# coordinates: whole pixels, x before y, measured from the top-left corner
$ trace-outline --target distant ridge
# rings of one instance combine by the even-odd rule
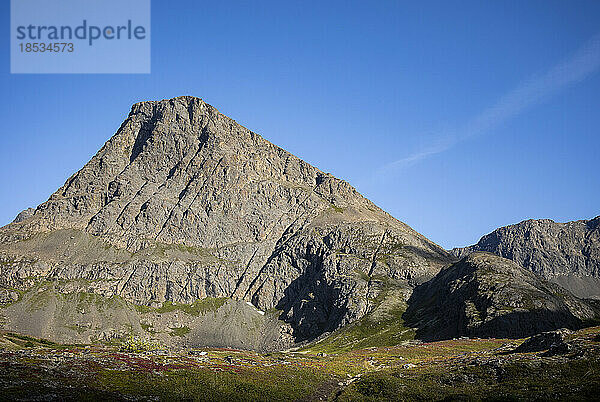
[[[456,248],[451,251],[456,257],[462,257],[476,251],[487,251],[512,260],[527,269],[543,277],[564,287],[580,297],[600,298],[600,215],[590,220],[581,220],[564,223],[557,223],[549,219],[532,219],[523,221],[517,224],[502,227],[483,237],[477,244],[462,248]]]

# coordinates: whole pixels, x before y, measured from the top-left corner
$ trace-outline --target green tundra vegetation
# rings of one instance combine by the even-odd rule
[[[392,347],[344,348],[335,351],[336,339],[328,344],[328,354],[316,345],[302,350],[266,354],[232,349],[209,349],[170,351],[161,350],[159,345],[142,345],[134,337],[127,337],[120,346],[63,345],[12,333],[0,333],[0,381],[3,385],[2,400],[55,398],[84,400],[111,399],[227,401],[285,401],[308,400],[352,401],[429,400],[596,400],[600,392],[600,326],[574,332],[567,340],[570,346],[568,352],[553,355],[545,352],[515,353],[514,349],[522,341],[501,339],[463,339],[424,343],[409,340]]]

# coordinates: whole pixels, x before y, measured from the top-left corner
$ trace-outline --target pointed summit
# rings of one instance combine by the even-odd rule
[[[431,277],[452,259],[447,252],[377,207],[344,181],[324,173],[225,116],[199,98],[179,97],[168,100],[137,103],[116,133],[84,167],[74,175],[27,219],[2,229],[0,236],[8,255],[38,258],[37,268],[20,267],[13,276],[17,278],[21,269],[40,276],[58,279],[91,278],[109,284],[106,293],[120,296],[139,304],[161,303],[167,301],[189,303],[208,297],[225,297],[246,301],[263,310],[278,309],[280,318],[291,325],[296,340],[311,339],[361,317],[373,308],[373,300],[390,285],[405,287]],[[80,239],[77,254],[50,252],[66,231],[76,240]],[[110,253],[98,253],[98,242],[102,242]],[[33,243],[14,242],[28,237]]]

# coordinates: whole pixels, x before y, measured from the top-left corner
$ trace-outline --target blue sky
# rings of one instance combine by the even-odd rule
[[[496,227],[531,218],[549,218],[560,221],[590,218],[600,214],[599,150],[600,146],[600,1],[401,2],[397,1],[212,2],[152,1],[152,73],[148,75],[11,75],[9,55],[9,1],[3,1],[0,8],[5,24],[0,64],[0,88],[3,98],[0,108],[0,224],[8,224],[20,210],[43,202],[114,134],[134,102],[190,95],[201,97],[225,114],[310,163],[347,181],[388,212],[446,248],[471,244]]]

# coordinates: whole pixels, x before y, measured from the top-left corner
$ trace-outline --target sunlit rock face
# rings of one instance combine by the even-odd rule
[[[368,314],[382,287],[377,284],[387,278],[410,287],[434,276],[441,268],[455,260],[449,253],[380,209],[344,181],[324,173],[218,112],[215,108],[195,97],[137,103],[116,133],[91,160],[44,203],[0,230],[0,284],[7,289],[32,290],[42,280],[80,282],[71,292],[90,292],[107,298],[119,297],[130,304],[156,307],[168,302],[190,304],[202,298],[227,298],[251,303],[254,308],[271,314],[282,328],[278,336],[268,324],[269,339],[278,345],[313,339]]]

